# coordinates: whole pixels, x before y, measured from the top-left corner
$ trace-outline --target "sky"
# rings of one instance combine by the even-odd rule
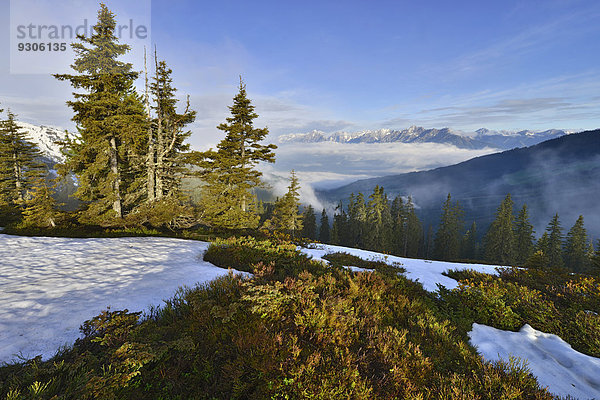
[[[280,134],[305,132],[316,129],[327,132],[385,128],[401,129],[413,125],[471,131],[481,127],[493,129],[541,129],[557,128],[579,130],[600,128],[600,4],[597,0],[407,1],[249,1],[140,0],[124,2],[108,0],[107,4],[121,24],[131,18],[150,27],[148,40],[133,42],[135,69],[142,70],[143,45],[156,46],[159,55],[173,70],[174,85],[183,100],[187,94],[198,115],[190,141],[197,150],[216,145],[223,134],[214,127],[225,119],[241,75],[260,116],[255,125],[268,127],[273,139]],[[0,104],[13,110],[24,121],[74,130],[71,110],[65,105],[73,89],[51,77],[50,72],[32,74],[11,70],[11,57],[15,52],[14,27],[17,11],[24,11],[35,24],[43,24],[51,13],[55,21],[94,20],[98,3],[87,0],[0,0],[0,50],[5,56],[0,59]],[[45,69],[61,55],[46,56],[28,65]],[[72,60],[61,60],[66,68]]]

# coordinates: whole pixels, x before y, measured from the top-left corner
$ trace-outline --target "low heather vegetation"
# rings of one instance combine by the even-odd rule
[[[521,363],[513,360],[508,364],[483,362],[454,323],[460,313],[450,300],[438,299],[419,285],[397,274],[398,268],[360,260],[344,254],[329,255],[329,265],[311,260],[295,250],[295,245],[282,241],[261,241],[251,238],[218,239],[207,252],[206,258],[217,265],[252,272],[252,279],[230,275],[193,289],[180,291],[162,307],[142,316],[138,313],[108,310],[81,326],[84,337],[49,361],[36,359],[0,368],[0,396],[9,399],[78,399],[299,398],[382,398],[510,398],[552,399]],[[354,273],[342,267],[350,265],[376,270]]]

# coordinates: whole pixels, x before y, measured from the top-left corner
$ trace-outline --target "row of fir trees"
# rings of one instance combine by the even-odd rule
[[[323,242],[383,252],[400,256],[426,258],[448,261],[466,260],[505,265],[516,265],[543,268],[565,268],[577,272],[586,272],[592,269],[600,270],[600,240],[596,251],[585,229],[582,215],[564,236],[558,214],[553,217],[540,238],[536,241],[534,228],[530,220],[528,207],[524,203],[515,216],[513,201],[509,193],[498,208],[494,219],[485,234],[479,235],[475,220],[465,232],[464,213],[459,203],[453,201],[450,193],[442,205],[439,225],[435,234],[431,226],[425,231],[418,217],[411,197],[397,196],[391,201],[382,187],[376,186],[372,194],[367,198],[361,193],[350,195],[345,208],[341,201],[335,210],[331,230],[326,210],[322,212],[320,232],[317,232],[315,211],[311,206],[305,208],[303,237],[317,239]]]

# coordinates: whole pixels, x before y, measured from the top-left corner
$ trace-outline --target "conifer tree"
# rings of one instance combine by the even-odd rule
[[[446,201],[443,203],[440,224],[435,236],[433,254],[435,259],[449,261],[457,259],[460,253],[461,233],[463,226],[463,212],[458,202],[453,205],[450,194],[448,194]]]
[[[330,240],[332,244],[341,245],[347,246],[350,245],[347,225],[348,225],[348,220],[346,212],[343,205],[341,200],[338,205],[334,214],[332,226],[330,233]]]
[[[409,196],[406,203],[405,208],[406,221],[404,249],[403,254],[405,256],[414,258],[418,256],[423,236],[423,229],[420,221],[416,213],[414,205],[411,196]]]
[[[41,154],[35,145],[29,141],[26,132],[19,128],[15,121],[15,116],[9,109],[7,119],[0,122],[0,198],[2,203],[22,206],[29,192],[36,181],[45,175],[46,171],[45,166],[37,160]]]
[[[391,215],[387,196],[384,191],[384,187],[376,186],[373,192],[369,197],[369,201],[367,205],[367,224],[369,231],[368,239],[366,243],[367,248],[373,250],[386,251],[390,251],[391,227]]]
[[[538,239],[534,248],[534,252],[538,252],[540,251],[545,254],[547,255],[549,248],[549,237],[548,232],[545,231],[539,239]]]
[[[583,216],[580,215],[575,223],[567,234],[565,248],[565,267],[575,272],[583,272],[588,269],[590,261],[588,253],[589,250],[587,233],[584,224]]]
[[[464,235],[463,240],[462,249],[461,254],[462,252],[462,258],[470,260],[475,260],[478,256],[477,233],[477,229],[475,221],[473,221],[471,226]]]
[[[526,204],[524,204],[516,218],[514,231],[515,241],[515,252],[514,250],[515,257],[514,261],[516,265],[523,265],[530,258],[534,251],[534,230],[532,225],[529,220],[528,209]]]
[[[547,244],[545,244],[545,253],[548,258],[549,266],[553,268],[561,268],[564,266],[563,255],[563,243],[562,228],[560,224],[558,213],[552,219],[546,229],[547,234]]]
[[[398,195],[393,199],[390,210],[392,221],[392,245],[394,254],[405,255],[406,244],[408,239],[406,235],[407,216],[402,196]]]
[[[303,229],[302,216],[299,212],[299,181],[293,169],[290,176],[290,185],[288,186],[288,190],[281,198],[277,200],[273,214],[271,218],[265,222],[265,228],[271,230],[290,234],[293,238]]]
[[[525,261],[524,266],[525,268],[538,269],[542,269],[547,268],[549,264],[549,260],[543,250],[537,250]]]
[[[600,275],[600,240],[598,240],[597,243],[596,250],[591,258],[590,263],[590,268],[591,272],[595,274]]]
[[[330,230],[329,221],[327,213],[325,209],[323,209],[321,215],[319,233],[319,241],[322,243],[329,243],[330,241]]]
[[[220,124],[218,128],[226,133],[226,137],[218,144],[216,151],[208,151],[201,155],[205,158],[198,163],[203,169],[202,177],[205,182],[202,198],[200,202],[201,218],[204,222],[212,226],[237,229],[246,228],[255,228],[259,220],[255,208],[255,197],[250,190],[260,185],[262,173],[255,168],[259,162],[275,162],[275,156],[273,150],[277,147],[271,144],[267,145],[260,144],[268,133],[267,128],[254,128],[253,121],[259,116],[254,112],[255,108],[247,97],[246,87],[240,77],[239,93],[233,98],[233,105],[229,107],[231,114],[226,123]]]
[[[139,73],[132,71],[132,64],[118,60],[131,49],[127,44],[120,44],[115,34],[116,23],[114,14],[102,3],[91,37],[78,36],[79,43],[72,43],[76,58],[72,66],[77,75],[65,74],[54,75],[58,80],[68,80],[75,89],[82,89],[84,93],[74,93],[74,100],[66,103],[76,112],[73,118],[78,128],[78,138],[69,141],[68,161],[61,170],[63,176],[72,171],[77,176],[79,185],[75,196],[89,204],[82,217],[84,221],[102,224],[113,224],[135,206],[136,194],[143,179],[143,169],[138,156],[131,156],[134,151],[145,149],[147,120],[141,100],[134,90],[134,82]]]
[[[492,223],[484,239],[484,250],[486,262],[498,263],[504,265],[512,265],[514,260],[514,248],[515,244],[513,226],[513,202],[509,193],[499,207],[496,214],[496,218]]]
[[[302,237],[313,240],[317,240],[317,228],[315,211],[312,205],[308,205],[304,210],[302,216],[302,221],[303,225],[302,232]]]
[[[26,227],[38,227],[42,228],[55,227],[57,215],[56,202],[52,196],[52,192],[45,180],[41,179],[36,182],[30,197],[26,202],[25,209],[23,212],[23,218],[22,225]]]
[[[159,200],[165,196],[173,196],[179,193],[182,177],[191,174],[186,164],[186,155],[189,150],[189,144],[185,143],[186,139],[190,136],[191,131],[184,131],[184,127],[195,120],[196,112],[190,110],[189,96],[183,113],[179,114],[177,110],[177,99],[175,95],[176,89],[172,85],[171,70],[164,61],[159,61],[155,51],[155,76],[149,88],[154,101],[153,108],[155,112],[155,117],[152,121],[152,126],[149,130],[147,162],[147,199],[150,203],[155,199]]]
[[[359,248],[364,246],[366,233],[367,211],[364,196],[360,191],[357,195],[351,194],[350,196],[348,208],[348,230],[349,241],[348,245],[359,247]]]

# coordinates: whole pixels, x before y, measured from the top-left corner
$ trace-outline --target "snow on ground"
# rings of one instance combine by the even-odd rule
[[[339,246],[317,244],[314,249],[302,248],[299,250],[317,260],[322,260],[323,256],[330,253],[341,252],[347,253],[361,258],[365,260],[380,260],[389,263],[400,263],[406,270],[406,274],[407,278],[417,281],[423,284],[424,289],[430,291],[437,291],[437,284],[439,283],[448,289],[452,289],[458,286],[458,281],[441,274],[451,269],[471,269],[490,274],[497,274],[496,266],[476,264],[469,264],[433,261],[390,256],[375,252]]]
[[[542,386],[547,386],[550,392],[562,396],[570,395],[580,399],[600,398],[600,359],[577,352],[567,343],[558,336],[538,331],[526,324],[519,332],[513,332],[500,330],[487,326],[474,323],[473,329],[469,334],[472,344],[477,347],[479,353],[488,361],[501,359],[508,361],[510,355],[515,356],[527,361],[530,369]]]
[[[171,298],[178,287],[185,285],[192,287],[195,283],[208,281],[229,272],[201,260],[201,256],[210,244],[203,242],[164,238],[119,238],[79,239],[11,236],[0,234],[0,363],[14,360],[17,354],[30,358],[41,354],[45,360],[54,355],[60,346],[71,344],[79,337],[79,326],[85,321],[97,315],[109,305],[113,311],[126,308],[132,311],[141,311],[152,305],[160,305],[164,299]]]

